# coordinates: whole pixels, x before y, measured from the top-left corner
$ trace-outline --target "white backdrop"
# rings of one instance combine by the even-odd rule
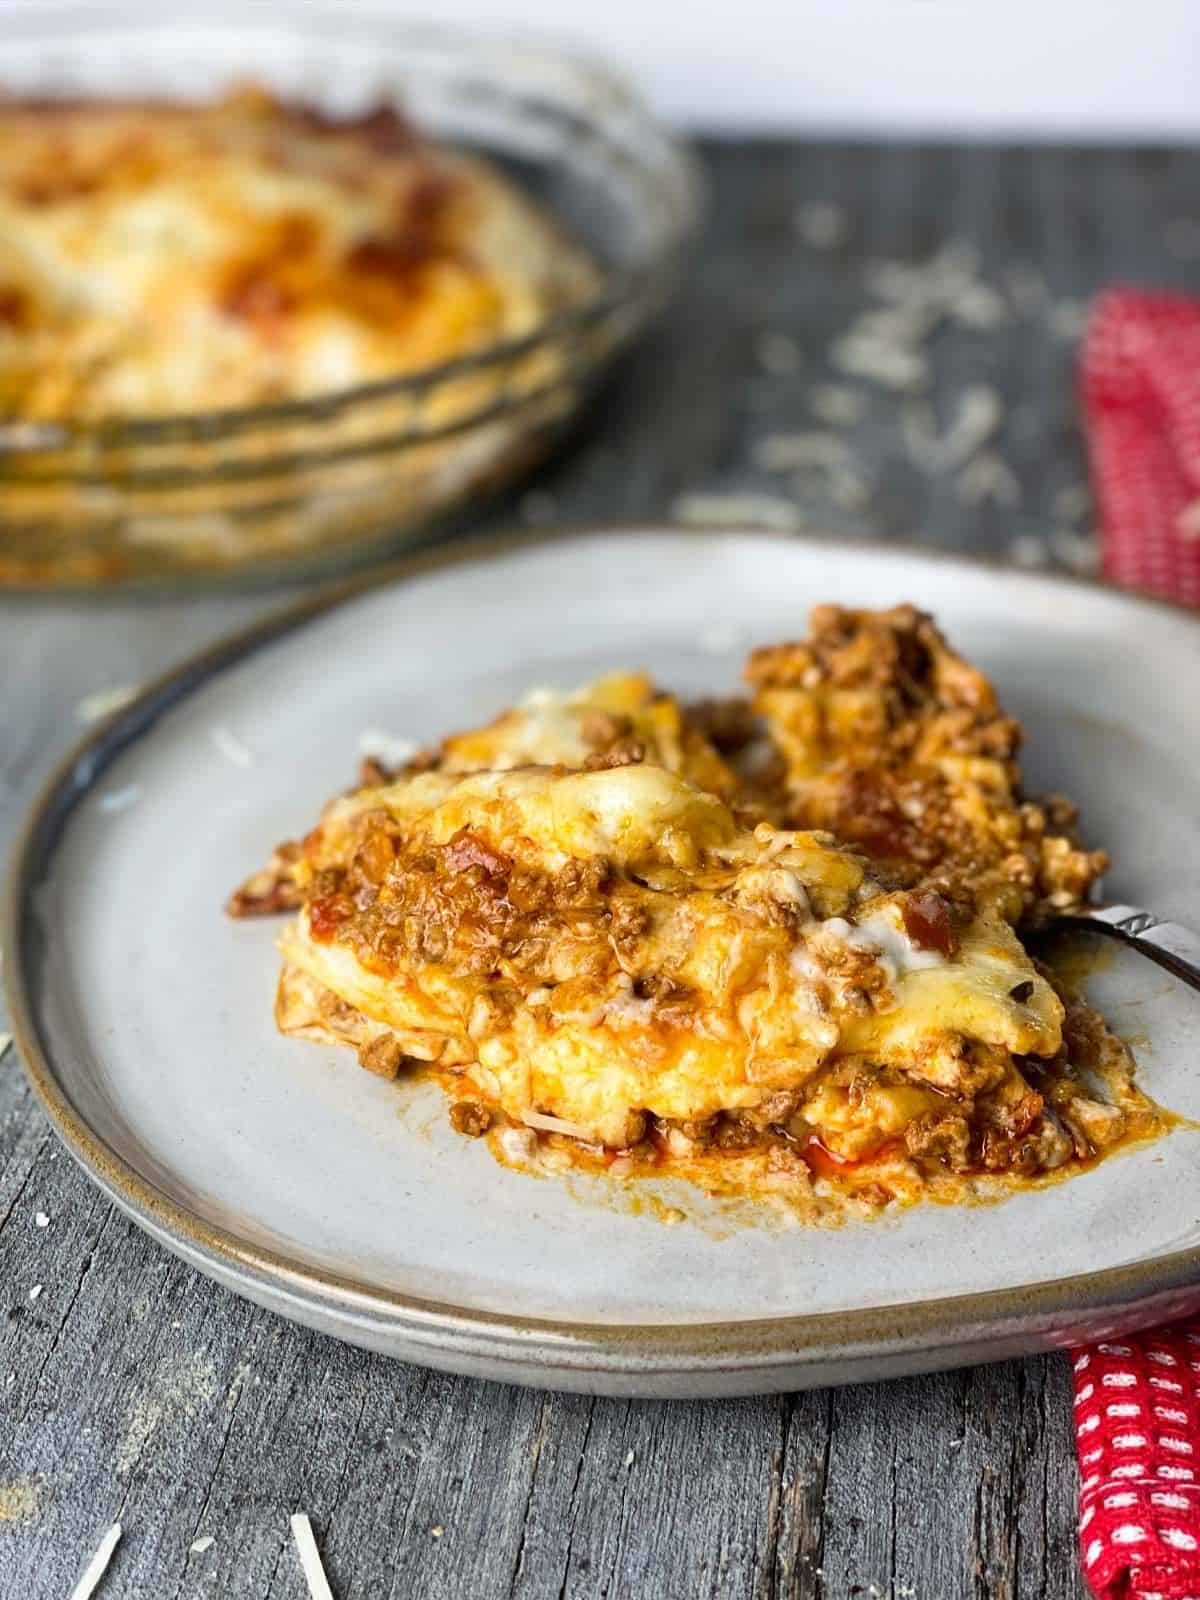
[[[663,116],[690,128],[723,132],[785,131],[1126,139],[1200,139],[1200,0],[315,0],[321,7],[557,40],[612,61],[636,78]],[[201,0],[125,0],[128,6],[198,18],[212,9]],[[52,9],[63,0],[0,0],[0,37],[6,11]],[[241,0],[259,20],[306,1]]]
[[[393,15],[554,34],[609,56],[634,73],[663,114],[696,128],[780,130],[982,132],[991,134],[1200,138],[1200,0],[584,0],[359,0],[356,9],[383,10]]]

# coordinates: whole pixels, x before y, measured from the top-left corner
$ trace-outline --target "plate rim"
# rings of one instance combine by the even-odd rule
[[[728,523],[698,526],[649,517],[621,522],[596,521],[514,533],[487,533],[415,551],[301,598],[208,644],[145,685],[136,697],[79,738],[44,778],[13,839],[0,920],[0,947],[10,954],[3,971],[10,1024],[25,1075],[56,1134],[91,1181],[152,1238],[218,1281],[275,1306],[287,1302],[294,1320],[353,1317],[388,1339],[407,1338],[445,1358],[491,1359],[541,1373],[592,1373],[631,1378],[670,1374],[738,1372],[935,1353],[966,1359],[970,1341],[1014,1336],[1064,1343],[1064,1323],[1097,1315],[1124,1315],[1127,1327],[1139,1307],[1200,1284],[1200,1244],[1130,1263],[1025,1284],[889,1305],[732,1321],[663,1324],[578,1322],[477,1309],[394,1290],[299,1261],[204,1219],[139,1173],[91,1128],[58,1081],[50,1049],[41,1040],[27,932],[35,891],[53,860],[66,823],[121,751],[149,734],[160,718],[192,693],[256,652],[368,593],[401,587],[418,578],[549,546],[562,548],[599,537],[739,538],[902,557],[929,566],[956,565],[1118,601],[1135,608],[1150,606],[1187,621],[1200,639],[1200,615],[1178,602],[1077,574],[1015,567],[1003,559],[896,540],[823,536]]]

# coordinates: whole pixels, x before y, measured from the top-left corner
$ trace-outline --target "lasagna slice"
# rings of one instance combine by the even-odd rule
[[[1085,895],[1105,860],[1075,843],[1068,803],[1024,798],[1016,758],[1020,733],[982,676],[949,649],[928,618],[908,607],[877,613],[819,608],[809,641],[756,651],[748,666],[754,698],[683,707],[640,674],[614,674],[571,694],[538,690],[486,726],[451,736],[398,770],[368,760],[356,788],[332,802],[305,840],[289,844],[232,899],[234,914],[290,909],[275,1016],[283,1033],[353,1047],[363,1068],[390,1078],[424,1065],[447,1089],[452,1124],[518,1164],[685,1176],[721,1193],[784,1195],[793,1211],[812,1218],[928,1197],[960,1199],[1072,1172],[1118,1145],[1161,1132],[1171,1120],[1136,1089],[1130,1055],[1100,1018],[1027,954],[1019,930]]]
[[[772,1187],[811,1200],[813,1174],[875,1203],[917,1195],[927,1176],[999,1171],[1031,1176],[1060,1168],[1124,1133],[1135,1103],[1114,1063],[1074,1056],[1064,1003],[992,907],[970,912],[930,890],[897,887],[829,834],[742,826],[728,806],[661,767],[640,763],[588,772],[536,767],[465,775],[431,771],[339,800],[305,841],[295,871],[303,908],[284,934],[276,1019],[284,1033],[353,1044],[367,1069],[393,1077],[409,1062],[431,1063],[451,1094],[453,1123],[467,1133],[497,1128],[503,1150],[532,1160],[542,1146],[627,1170],[681,1171],[724,1188]],[[1097,1073],[1110,1091],[1096,1098]]]

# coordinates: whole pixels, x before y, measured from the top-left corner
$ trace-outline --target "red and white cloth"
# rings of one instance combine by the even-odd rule
[[[1098,508],[1104,572],[1116,582],[1200,606],[1200,303],[1172,295],[1116,288],[1095,302],[1081,357],[1081,390]],[[1074,1358],[1075,1418],[1081,1483],[1080,1538],[1084,1574],[1098,1600],[1200,1600],[1200,1324],[1197,1320],[1081,1350]]]
[[[1103,293],[1094,304],[1082,353],[1081,388],[1097,502],[1104,574],[1116,582],[1200,606],[1200,302],[1176,295],[1119,288]]]
[[[1080,1537],[1084,1574],[1099,1600],[1200,1600],[1200,1321],[1097,1345],[1074,1357],[1075,1419],[1081,1484]]]

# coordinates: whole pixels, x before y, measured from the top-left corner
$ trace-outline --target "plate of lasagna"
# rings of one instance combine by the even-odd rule
[[[1197,622],[1172,608],[1063,578],[994,569],[924,551],[644,527],[478,544],[424,556],[244,634],[184,666],[102,727],[52,779],[27,828],[10,891],[7,982],[21,1054],[60,1135],[98,1184],[159,1240],[241,1294],[351,1341],[452,1370],[597,1392],[679,1395],[783,1389],[987,1359],[1162,1318],[1200,1303],[1195,995],[1132,951],[1053,933],[1053,920],[1103,891],[1195,923],[1200,871],[1188,842],[1200,795],[1196,710],[1172,690],[1195,665]]]

